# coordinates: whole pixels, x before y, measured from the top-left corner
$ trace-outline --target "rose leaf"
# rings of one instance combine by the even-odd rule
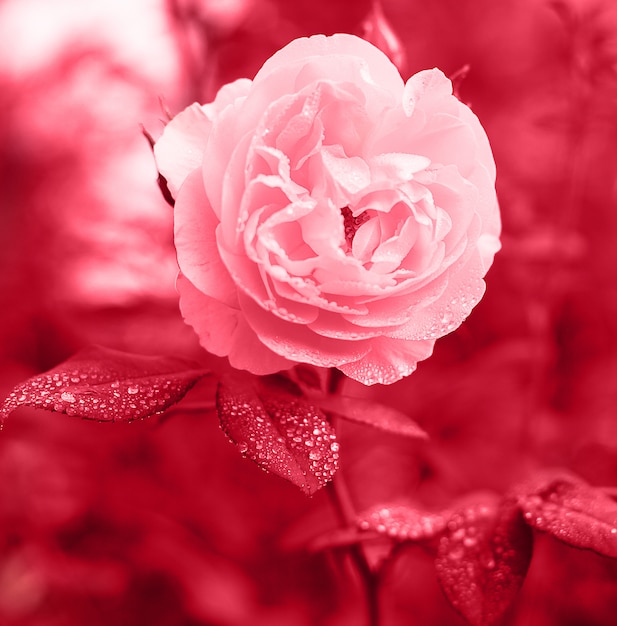
[[[396,541],[418,541],[432,538],[441,532],[445,527],[449,517],[449,513],[437,513],[421,510],[409,504],[378,504],[358,515],[357,522],[359,529],[366,531],[375,531],[381,534],[385,534]]]
[[[196,365],[176,357],[146,356],[126,353],[99,346],[92,346],[82,350],[67,360],[47,372],[33,377],[13,389],[0,408],[0,425],[12,411],[21,406],[40,408],[73,416],[105,422],[126,421],[144,418],[161,413],[182,399],[195,383],[207,373]]]
[[[564,543],[578,548],[589,549],[606,556],[617,557],[617,503],[601,490],[581,482],[564,479],[556,479],[532,493],[519,498],[519,505],[528,524],[537,529],[548,533]]]
[[[358,423],[374,427],[390,433],[418,439],[428,439],[428,435],[418,424],[405,414],[389,406],[359,398],[336,395],[310,397],[321,409],[335,414],[342,418]]]
[[[493,502],[471,505],[456,512],[448,522],[446,534],[440,540],[436,562],[439,581],[451,604],[474,626],[489,626],[496,623],[510,605],[523,582],[530,562],[532,550],[532,534],[512,499],[499,503]]]
[[[243,454],[264,469],[290,481],[310,496],[330,481],[338,468],[338,445],[333,429],[322,412],[317,407],[298,396],[284,391],[284,387],[273,385],[271,380],[237,374],[223,377],[217,389],[217,409],[222,429]]]

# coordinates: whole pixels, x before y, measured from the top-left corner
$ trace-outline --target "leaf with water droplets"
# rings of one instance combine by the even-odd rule
[[[334,413],[344,419],[371,426],[390,433],[418,439],[428,439],[427,433],[413,420],[405,414],[389,406],[359,398],[337,395],[330,395],[318,396],[311,396],[311,400],[323,410]]]
[[[223,377],[217,389],[217,409],[222,428],[242,453],[264,469],[286,479],[300,487],[306,493],[311,495],[330,481],[338,468],[338,445],[333,429],[322,412],[317,407],[269,378],[237,374]]]
[[[439,582],[452,605],[474,626],[489,626],[496,623],[510,605],[523,582],[527,572],[532,552],[532,535],[514,501],[508,500],[499,503],[494,500],[468,506],[455,513],[448,522],[446,534],[440,540],[436,564]]]
[[[562,542],[578,548],[589,549],[606,556],[617,558],[617,503],[601,490],[577,481],[559,478],[529,494],[519,498],[519,505],[528,524],[541,531],[549,533]]]
[[[450,513],[442,512],[436,513],[419,509],[409,504],[378,504],[358,515],[357,522],[359,529],[366,531],[375,531],[384,534],[397,541],[417,541],[429,539],[437,535],[445,528]]]
[[[12,411],[21,406],[28,406],[104,422],[127,421],[143,418],[162,412],[182,399],[189,389],[207,373],[194,364],[175,357],[144,356],[121,352],[98,346],[92,346],[82,350],[66,361],[45,373],[35,376],[17,386],[5,400],[0,410],[0,425]]]

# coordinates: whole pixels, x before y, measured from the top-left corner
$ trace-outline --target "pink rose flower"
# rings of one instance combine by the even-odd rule
[[[414,370],[418,361],[431,355],[435,340],[457,328],[484,294],[484,277],[499,247],[500,219],[495,190],[495,166],[487,137],[475,115],[453,95],[450,81],[437,69],[419,72],[404,83],[393,63],[378,49],[356,36],[340,34],[329,37],[321,35],[295,40],[271,57],[252,80],[242,79],[221,88],[212,104],[190,106],[168,124],[154,149],[158,167],[175,199],[175,242],[180,270],[178,285],[182,313],[209,352],[228,357],[232,366],[259,374],[272,373],[300,362],[336,368],[364,384],[393,383]]]

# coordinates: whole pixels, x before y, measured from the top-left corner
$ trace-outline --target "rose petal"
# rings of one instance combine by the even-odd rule
[[[184,276],[178,275],[177,288],[180,294],[180,308],[185,321],[194,328],[203,347],[210,352],[219,356],[228,356],[230,364],[235,368],[244,369],[259,375],[270,374],[291,367],[294,363],[275,353],[264,345],[246,322],[245,317],[242,312],[205,295],[196,289]]]
[[[284,279],[280,278],[276,281],[273,281],[273,285],[277,293],[285,299],[310,304],[319,310],[320,315],[328,312],[332,312],[349,314],[366,315],[368,310],[366,306],[358,302],[353,298],[338,296],[335,298],[327,298],[320,291],[314,281],[310,279],[304,280],[294,276]]]
[[[429,158],[423,155],[403,153],[379,153],[368,161],[372,172],[378,172],[380,177],[386,180],[393,180],[407,181],[412,179],[414,174],[427,168],[431,162]]]
[[[346,342],[317,335],[304,325],[282,320],[273,320],[272,315],[258,306],[250,297],[240,294],[240,304],[245,315],[248,323],[263,343],[273,351],[294,361],[312,364],[323,367],[338,367],[340,363],[359,359],[370,350],[370,346],[365,342]]]
[[[204,105],[203,109],[210,119],[215,119],[217,115],[221,113],[228,105],[235,103],[237,99],[243,98],[249,93],[252,86],[252,80],[245,78],[241,78],[224,85],[218,90],[215,100],[211,103]]]
[[[438,279],[430,281],[421,288],[401,295],[394,292],[386,294],[384,297],[370,301],[364,301],[368,311],[363,315],[345,314],[345,319],[362,328],[380,328],[393,333],[394,327],[403,326],[418,315],[418,310],[425,307],[430,308],[441,296],[447,287],[448,281],[447,275],[443,275]]]
[[[496,177],[496,171],[494,159],[487,135],[482,126],[478,118],[469,107],[461,102],[457,102],[458,108],[458,117],[470,127],[476,138],[477,154],[477,164],[486,169],[493,184]]]
[[[277,135],[275,141],[276,148],[285,154],[295,151],[300,140],[305,138],[309,135],[314,124],[316,116],[321,107],[322,91],[322,84],[318,83],[306,94],[302,93],[296,100],[300,106],[298,111],[292,115],[288,115],[283,128]]]
[[[242,134],[236,134],[238,114],[246,95],[251,91],[252,81],[245,79],[241,79],[220,89],[214,102],[210,105],[206,105],[205,110],[212,116],[213,122],[210,134],[204,152],[203,165],[204,183],[208,197],[216,215],[220,218],[223,193],[223,181],[226,168],[230,162],[232,153],[239,153],[239,143],[245,153],[250,143],[250,137],[241,142]],[[243,163],[243,157],[239,156],[239,160]]]
[[[475,135],[469,126],[456,117],[442,113],[438,113],[428,117],[426,125],[420,133],[414,137],[413,143],[414,151],[427,156],[434,163],[445,165],[455,164],[463,176],[467,176],[473,169],[476,158],[476,146]]]
[[[426,306],[419,306],[411,310],[412,314],[406,323],[402,324],[396,329],[388,332],[388,337],[410,340],[416,340],[435,339],[455,330],[466,318],[484,294],[485,284],[481,277],[485,274],[483,262],[477,249],[473,249],[472,256],[456,274],[448,277],[448,284],[439,299]]]
[[[180,189],[174,209],[174,238],[180,269],[189,281],[202,292],[232,307],[237,307],[237,289],[221,259],[216,238],[216,230],[219,223],[211,208],[204,190],[201,172],[199,169],[191,173]]]
[[[365,143],[365,154],[372,156],[388,153],[419,154],[414,145],[414,137],[425,127],[427,116],[422,110],[416,110],[411,117],[406,115],[401,104],[383,111],[381,115],[375,120],[375,127]]]
[[[309,328],[314,332],[325,337],[341,340],[354,341],[381,336],[387,330],[382,327],[376,328],[362,328],[348,321],[338,314],[332,311],[328,311],[320,310],[318,318],[309,324]]]
[[[244,177],[247,152],[252,140],[252,135],[245,133],[241,134],[237,127],[242,103],[238,99],[219,114],[212,126],[203,157],[203,166],[204,185],[212,207],[217,217],[221,218],[222,210],[223,193],[233,193],[234,197],[228,200],[230,207],[237,207],[244,187]]]
[[[324,147],[320,153],[325,169],[326,173],[331,176],[338,185],[346,192],[350,194],[355,194],[359,192],[369,185],[371,181],[370,169],[364,160],[359,157],[347,157],[340,148],[338,150],[328,147]]]
[[[476,215],[479,201],[479,192],[477,187],[461,176],[459,171],[455,166],[451,165],[440,169],[436,173],[435,180],[430,186],[434,202],[437,207],[436,215],[446,212],[450,226],[446,235],[439,238],[435,232],[434,239],[443,240],[446,244],[446,255],[452,255],[458,243],[468,235],[472,221]],[[476,241],[469,241],[470,246]]]
[[[403,95],[403,109],[407,116],[411,116],[415,109],[419,105],[424,109],[443,109],[444,103],[451,99],[452,93],[452,83],[438,68],[420,71],[409,78],[405,85]]]
[[[399,73],[388,57],[377,48],[360,38],[346,34],[336,34],[329,37],[322,35],[316,35],[306,38],[296,39],[269,58],[255,77],[254,82],[258,83],[273,73],[282,70],[292,70],[299,66],[313,66],[315,57],[323,57],[330,67],[326,76],[331,79],[338,78],[339,69],[336,62],[336,56],[348,56],[361,66],[363,78],[370,83],[378,84],[396,94],[401,92],[404,85]],[[292,91],[298,90],[297,83]],[[341,78],[350,78],[343,74]]]
[[[372,257],[374,252],[381,240],[381,224],[379,219],[370,219],[359,227],[354,236],[352,243],[352,252],[355,258],[364,263],[368,262]]]
[[[393,107],[400,101],[403,88],[403,83],[396,69],[382,53],[373,48],[367,56],[358,57],[343,51],[339,53],[333,52],[331,56],[316,54],[299,55],[293,62],[275,67],[270,64],[274,57],[267,62],[254,79],[251,92],[243,104],[241,114],[238,118],[236,138],[249,131],[257,128],[265,110],[269,107],[278,108],[280,100],[286,96],[300,92],[307,87],[312,88],[318,83],[334,85],[338,93],[350,90],[361,97],[361,105],[354,110],[347,108],[348,117],[338,114],[337,118],[342,125],[348,120],[349,115],[361,114],[371,126],[371,120],[378,119],[383,111]],[[352,45],[363,47],[371,45],[349,35],[335,35],[332,39],[340,38],[361,41]],[[330,132],[336,133],[341,130],[340,125],[330,126]],[[288,46],[296,48],[303,40],[297,40]],[[318,41],[324,36],[316,36],[309,39]],[[287,54],[285,48],[277,54]],[[361,138],[367,134],[362,132]]]
[[[490,172],[481,163],[477,163],[473,172],[468,177],[469,182],[475,185],[478,192],[476,211],[482,221],[482,230],[477,243],[483,261],[485,273],[491,267],[495,255],[500,249],[501,219],[494,184],[494,178],[490,179]]]
[[[158,169],[167,181],[168,187],[174,198],[176,197],[180,188],[190,173],[201,166],[205,149],[212,124],[204,110],[199,104],[194,103],[176,116],[167,124],[160,139],[154,144],[154,153]]]
[[[381,384],[391,384],[412,373],[417,368],[417,362],[425,359],[432,355],[434,340],[414,341],[398,340],[385,337],[379,337],[372,340],[370,344],[370,351],[358,360],[337,366],[346,375],[366,385]]]
[[[373,267],[373,271],[377,271],[381,273],[390,272],[397,268],[409,253],[415,242],[418,230],[416,222],[413,218],[407,218],[402,225],[399,233],[380,244],[372,256],[371,261],[377,265]]]

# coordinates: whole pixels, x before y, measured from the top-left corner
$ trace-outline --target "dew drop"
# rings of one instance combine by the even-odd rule
[[[449,553],[448,556],[451,560],[459,560],[463,558],[464,554],[464,552],[462,548],[456,548]]]
[[[453,317],[453,316],[452,312],[446,310],[442,315],[440,321],[443,324],[448,324],[452,321]]]

